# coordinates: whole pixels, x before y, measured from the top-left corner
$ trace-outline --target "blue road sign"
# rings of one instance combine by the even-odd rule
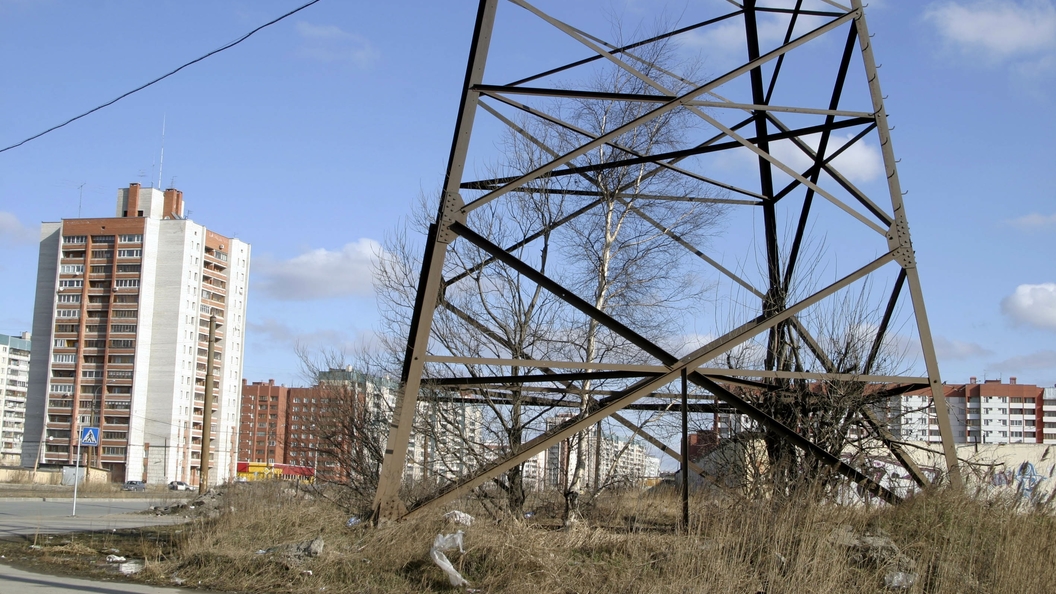
[[[80,444],[84,446],[97,446],[99,443],[99,427],[84,427],[81,429]]]

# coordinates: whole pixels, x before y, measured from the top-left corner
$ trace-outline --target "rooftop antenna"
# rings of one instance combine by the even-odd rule
[[[165,134],[166,114],[163,114],[163,122],[161,140],[161,150],[159,163],[158,180],[158,188],[162,190],[162,173],[164,154],[164,142]]]
[[[83,188],[86,184],[86,182],[83,182],[78,186],[79,190],[78,215],[78,218],[81,218],[81,214],[83,199]]]

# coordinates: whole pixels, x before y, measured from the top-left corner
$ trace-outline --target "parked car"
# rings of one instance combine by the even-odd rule
[[[146,487],[146,483],[143,481],[137,481],[133,480],[131,481],[127,481],[123,484],[122,489],[124,491],[145,491]]]
[[[186,483],[182,481],[171,481],[168,485],[169,490],[186,491],[191,491],[191,486]]]

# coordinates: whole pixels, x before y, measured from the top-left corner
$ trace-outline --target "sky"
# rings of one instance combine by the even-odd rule
[[[243,376],[251,381],[272,379],[290,386],[306,384],[294,347],[349,349],[372,341],[379,322],[370,273],[381,244],[420,197],[439,188],[449,152],[476,9],[472,0],[388,2],[322,1],[242,42],[126,99],[0,156],[0,333],[15,334],[31,328],[40,223],[64,218],[113,216],[116,191],[132,182],[181,189],[192,220],[253,245]],[[1056,0],[920,1],[872,0],[866,11],[882,80],[923,288],[944,380],[965,383],[972,376],[1053,386],[1056,382],[1056,158],[1050,139],[1056,135]],[[124,93],[228,42],[304,3],[300,0],[165,1],[0,0],[0,148],[11,145]],[[723,0],[537,1],[539,8],[604,35],[614,14],[627,23],[652,22],[658,10],[674,19],[728,11]],[[686,46],[717,68],[733,57],[721,31]],[[496,45],[517,55],[553,51],[523,35]],[[864,146],[858,170],[873,178],[882,171]],[[504,2],[499,11],[520,10]]]

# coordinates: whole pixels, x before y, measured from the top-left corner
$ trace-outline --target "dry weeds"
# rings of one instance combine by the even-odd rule
[[[672,494],[634,494],[597,503],[584,522],[563,530],[545,513],[547,501],[536,501],[538,514],[530,520],[492,517],[475,502],[465,501],[461,507],[478,518],[466,531],[466,554],[448,554],[458,570],[481,592],[681,592],[794,594],[812,592],[888,592],[883,577],[895,569],[893,561],[863,559],[848,548],[841,534],[889,536],[920,578],[907,592],[949,593],[1056,592],[1056,524],[1050,510],[1025,510],[1013,500],[982,501],[942,491],[919,496],[898,507],[846,507],[803,500],[784,504],[700,495],[692,501],[693,518],[688,529],[677,529],[679,502]],[[193,521],[171,553],[147,565],[142,578],[170,586],[173,578],[208,589],[245,592],[428,592],[453,590],[439,569],[427,557],[435,534],[455,531],[439,515],[375,528],[346,526],[347,515],[326,500],[295,493],[281,482],[228,489],[220,517]],[[258,552],[277,545],[306,541],[321,535],[326,543],[322,555],[300,561]]]

